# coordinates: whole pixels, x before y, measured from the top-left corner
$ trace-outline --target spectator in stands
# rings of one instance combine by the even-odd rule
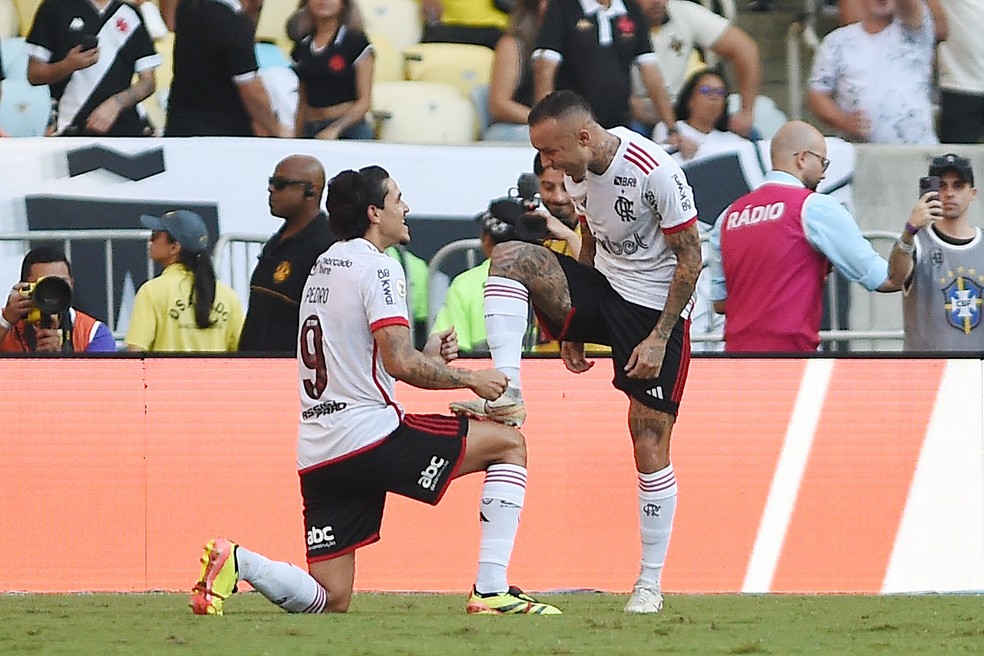
[[[239,342],[239,351],[265,351],[296,353],[298,328],[298,310],[305,282],[315,261],[333,242],[326,215],[320,208],[325,182],[325,171],[318,160],[308,155],[291,155],[278,162],[268,182],[269,207],[272,215],[284,220],[283,225],[264,245],[251,278],[248,309]]]
[[[45,0],[38,9],[24,48],[29,56],[27,76],[33,86],[47,85],[50,90],[53,114],[50,119],[49,134],[61,136],[79,135],[152,136],[154,129],[136,107],[138,103],[151,95],[155,89],[154,69],[162,63],[137,9],[119,0]]]
[[[863,237],[852,215],[833,197],[815,192],[829,164],[825,139],[817,129],[805,122],[791,121],[778,130],[771,141],[772,169],[761,186],[732,203],[720,216],[710,239],[711,298],[718,313],[725,314],[725,350],[729,352],[813,352],[819,347],[823,284],[832,265],[848,278],[871,291],[897,291],[903,278],[900,268],[891,268]]]
[[[718,56],[732,63],[736,77],[741,103],[739,111],[728,117],[728,130],[749,138],[754,138],[754,109],[761,82],[762,70],[758,45],[744,30],[732,24],[725,18],[699,4],[685,0],[638,0],[648,20],[650,40],[670,98],[676,102],[687,79],[692,55],[697,47],[701,49],[706,57]],[[656,123],[658,118],[635,71],[633,81],[632,111],[635,119],[650,128]]]
[[[637,65],[641,79],[660,118],[668,125],[675,126],[676,119],[648,37],[647,20],[634,0],[554,0],[548,4],[534,52],[534,101],[539,100],[555,90],[566,89],[575,91],[586,99],[603,127],[631,126],[632,120],[629,104],[631,67]],[[674,126],[671,130],[671,143],[691,154],[697,145],[681,139]]]
[[[353,0],[309,0],[304,4],[314,30],[296,44],[292,52],[293,68],[299,79],[295,132],[297,136],[329,140],[340,139],[373,139],[373,129],[366,117],[370,108],[374,60],[373,50],[353,12]]]
[[[951,153],[932,159],[928,173],[939,178],[939,192],[924,193],[912,212],[891,253],[890,264],[901,268],[904,276],[903,303],[904,349],[908,351],[956,351],[984,353],[984,240],[981,229],[969,224],[968,209],[977,194],[971,160]]]
[[[149,256],[164,269],[160,276],[145,283],[138,289],[125,340],[130,351],[186,352],[209,352],[236,351],[244,318],[241,304],[233,289],[216,279],[209,252],[209,238],[206,226],[199,214],[186,210],[173,210],[160,217],[142,215],[140,223],[152,231],[149,243]]]
[[[199,0],[181,0],[175,9],[173,75],[168,101],[165,136],[268,136],[293,137],[293,129],[282,125],[273,111],[268,94],[259,76],[254,46],[254,33],[261,0]]]
[[[835,4],[840,25],[844,26],[861,21],[863,15],[862,4],[865,0],[829,0]],[[933,19],[934,32],[937,42],[942,42],[948,40],[948,19],[940,0],[925,0]]]
[[[509,22],[508,12],[516,0],[420,0],[424,28],[422,42],[465,43],[495,48]]]
[[[743,138],[727,129],[730,123],[727,109],[728,85],[723,75],[713,69],[704,69],[694,72],[683,86],[675,104],[675,113],[678,119],[676,126],[680,134],[699,145],[693,156],[700,154],[702,149],[706,150],[732,146],[742,142]],[[656,143],[667,143],[668,133],[665,124],[659,123],[654,129],[652,137]],[[688,159],[681,152],[680,160]]]
[[[529,138],[526,120],[533,103],[533,76],[531,56],[540,26],[547,4],[547,0],[517,0],[515,7],[511,13],[509,29],[496,45],[489,87],[488,106],[492,122],[485,131],[484,139],[491,141],[512,141],[528,143]]]
[[[947,0],[944,6],[948,29],[948,37],[938,48],[939,79],[940,95],[939,134],[942,143],[977,143],[984,140],[984,37],[984,0]]]
[[[70,264],[64,253],[51,247],[42,246],[30,250],[22,260],[20,282],[14,285],[0,314],[0,352],[116,352],[115,342],[110,330],[105,324],[71,306],[71,292],[74,285]],[[31,286],[43,278],[61,279],[66,283],[63,287],[56,282],[50,291],[41,290],[41,294],[48,303],[42,303],[46,309],[58,309],[55,313],[43,314]]]
[[[934,46],[933,21],[924,0],[861,0],[861,22],[832,30],[822,41],[814,59],[807,100],[810,110],[849,141],[902,144],[938,144],[933,125],[931,104]]]

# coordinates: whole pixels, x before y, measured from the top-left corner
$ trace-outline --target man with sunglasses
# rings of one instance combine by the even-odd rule
[[[275,217],[284,219],[284,224],[268,241],[261,252],[250,282],[249,305],[239,344],[239,351],[254,351],[296,353],[298,326],[298,310],[304,285],[313,263],[333,242],[326,214],[319,208],[325,184],[325,172],[318,159],[304,155],[290,155],[279,162],[268,182],[270,212]]]
[[[717,312],[726,315],[724,334],[726,352],[812,352],[819,348],[823,284],[832,267],[836,267],[844,276],[871,291],[897,291],[905,274],[901,266],[891,267],[864,238],[853,216],[832,196],[815,192],[829,164],[825,139],[815,127],[800,121],[791,121],[778,130],[771,142],[772,169],[761,186],[736,200],[719,217],[710,239],[711,299]]]

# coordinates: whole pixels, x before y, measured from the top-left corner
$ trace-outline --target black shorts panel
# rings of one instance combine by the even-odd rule
[[[303,502],[308,563],[336,557],[378,540],[386,495],[391,492],[433,505],[438,503],[458,470],[464,455],[468,422],[466,418],[453,416],[408,414],[394,432],[370,447],[320,467],[305,470],[299,475]]]
[[[598,343],[611,346],[614,372],[613,386],[649,407],[676,415],[685,384],[690,362],[689,320],[678,320],[668,341],[660,376],[656,379],[630,379],[625,375],[624,368],[634,348],[651,333],[661,315],[660,311],[635,304],[625,300],[613,289],[606,278],[594,268],[583,265],[569,257],[557,254],[558,260],[567,278],[573,309],[562,326],[538,313],[542,325],[556,338],[566,341]]]

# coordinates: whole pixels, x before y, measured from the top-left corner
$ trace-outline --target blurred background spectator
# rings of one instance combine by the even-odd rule
[[[484,132],[484,139],[492,141],[511,141],[528,143],[529,138],[526,120],[533,103],[533,76],[531,56],[548,0],[516,0],[514,8],[510,15],[509,29],[496,45],[489,88],[488,107],[492,123]]]
[[[694,62],[704,60],[709,65],[716,65],[718,57],[727,61],[733,68],[740,98],[740,110],[729,116],[729,130],[753,139],[754,109],[761,82],[762,68],[758,45],[749,34],[722,16],[697,3],[685,0],[638,0],[648,20],[649,34],[658,65],[671,100],[676,101],[685,82],[694,68]],[[645,127],[639,131],[647,135],[658,119],[636,71],[633,71],[632,116]]]
[[[176,5],[174,26],[173,75],[168,102],[165,136],[293,136],[293,129],[281,125],[271,107],[269,96],[259,77],[254,45],[256,18],[262,5],[259,0],[198,0],[180,0]]]
[[[49,85],[52,102],[48,134],[63,136],[94,135],[125,136],[150,136],[155,130],[137,108],[137,104],[152,94],[155,88],[154,70],[161,62],[139,12],[133,7],[118,0],[45,0],[38,8],[30,33],[27,37],[28,79],[32,85]],[[109,23],[114,29],[103,29]]]
[[[681,88],[675,104],[676,126],[680,134],[698,145],[694,156],[700,155],[702,148],[706,150],[737,145],[743,141],[742,137],[729,130],[729,116],[727,110],[727,98],[730,92],[726,79],[721,73],[713,69],[704,69],[693,72]],[[666,124],[660,122],[653,131],[652,139],[658,143],[665,144],[668,136]],[[691,159],[681,155],[680,160]]]
[[[933,122],[931,101],[935,39],[931,14],[923,0],[860,0],[861,21],[833,30],[823,39],[814,59],[807,98],[811,111],[850,141],[903,144],[938,144]]]
[[[304,6],[313,27],[312,33],[302,38],[292,51],[293,68],[299,80],[299,92],[295,132],[298,137],[325,139],[373,139],[373,129],[366,117],[370,108],[374,60],[373,50],[353,9],[353,0],[307,0]]]
[[[467,43],[494,48],[509,23],[508,15],[517,0],[420,0],[422,16],[424,21],[423,42]]]
[[[977,143],[984,138],[984,0],[946,0],[944,5],[947,27],[947,39],[938,45],[938,55],[940,98],[939,134],[940,140],[945,143]]]

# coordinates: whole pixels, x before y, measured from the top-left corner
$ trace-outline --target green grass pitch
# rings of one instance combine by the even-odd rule
[[[230,598],[223,617],[192,616],[184,594],[0,595],[0,654],[62,654],[211,655],[440,656],[669,654],[888,654],[984,654],[984,623],[980,621],[982,598],[974,595],[856,596],[838,595],[667,595],[665,611],[657,616],[628,616],[621,611],[626,595],[589,594],[537,595],[565,610],[561,617],[469,616],[464,613],[464,595],[357,593],[347,615],[319,616],[287,615],[253,592]]]

